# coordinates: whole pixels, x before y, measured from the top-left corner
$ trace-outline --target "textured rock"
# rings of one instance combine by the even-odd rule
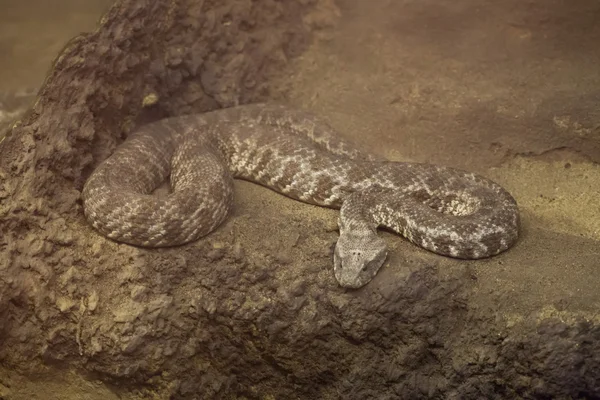
[[[98,31],[73,40],[57,60],[34,107],[0,144],[0,362],[0,396],[11,398],[6,382],[19,382],[5,368],[36,373],[46,370],[40,363],[87,372],[141,398],[192,398],[362,399],[594,398],[600,396],[600,329],[589,322],[565,321],[543,314],[513,319],[496,308],[472,302],[475,280],[467,268],[443,270],[427,257],[402,257],[400,250],[392,253],[394,268],[383,268],[378,279],[359,291],[344,291],[337,286],[331,270],[330,244],[335,240],[335,211],[316,211],[308,218],[302,214],[309,206],[290,205],[288,210],[274,208],[264,189],[241,185],[242,196],[230,221],[208,238],[185,247],[150,251],[113,243],[99,236],[84,220],[79,203],[80,188],[94,166],[111,152],[134,125],[166,115],[197,112],[238,103],[284,97],[274,79],[290,57],[300,55],[313,36],[335,19],[335,10],[327,1],[257,1],[122,1],[109,12]]]

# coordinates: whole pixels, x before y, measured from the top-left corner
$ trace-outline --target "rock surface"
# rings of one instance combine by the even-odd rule
[[[559,2],[500,5],[464,0],[441,10],[439,5],[378,0],[376,8],[358,0],[338,1],[341,12],[329,1],[124,1],[111,8],[96,31],[72,40],[54,64],[33,106],[0,144],[0,399],[31,399],[25,381],[39,381],[42,394],[56,381],[65,382],[64,390],[110,398],[109,385],[123,398],[413,399],[590,398],[600,397],[600,331],[598,321],[596,212],[580,220],[570,216],[568,200],[586,204],[582,183],[569,187],[564,180],[594,181],[600,155],[594,137],[594,90],[578,80],[567,86],[552,66],[586,58],[579,70],[600,57],[590,46],[600,40],[600,30],[586,16],[600,11],[591,2],[571,9]],[[146,250],[111,242],[99,236],[83,219],[78,193],[91,170],[117,146],[134,126],[157,118],[266,99],[289,101],[326,117],[345,134],[389,157],[445,163],[486,173],[512,190],[524,211],[522,242],[504,256],[473,263],[448,260],[422,251],[391,234],[383,233],[393,252],[375,281],[358,291],[345,291],[337,286],[331,270],[331,246],[336,240],[336,211],[302,205],[249,183],[237,183],[235,212],[224,226],[198,243],[174,249]],[[587,75],[587,82],[600,83],[599,72]],[[540,107],[527,108],[532,97]]]

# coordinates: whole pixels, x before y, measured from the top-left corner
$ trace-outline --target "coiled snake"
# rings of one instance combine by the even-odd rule
[[[467,259],[478,259],[498,254],[513,245],[518,237],[519,213],[515,199],[499,185],[479,175],[445,167],[426,164],[384,161],[362,153],[343,140],[324,122],[309,114],[277,105],[253,104],[223,109],[202,114],[169,118],[146,125],[134,133],[108,158],[99,165],[86,182],[82,194],[85,215],[92,225],[105,236],[117,241],[145,247],[159,247],[179,245],[195,240],[215,230],[226,218],[232,206],[233,177],[253,181],[295,199],[308,203],[341,209],[339,219],[340,236],[334,250],[334,274],[341,287],[356,288],[366,285],[376,274],[387,257],[387,247],[375,231],[381,226],[389,228],[421,247],[444,256]],[[161,197],[152,195],[153,190],[170,177],[171,194]]]

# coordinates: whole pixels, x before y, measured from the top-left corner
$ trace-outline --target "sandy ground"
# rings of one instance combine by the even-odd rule
[[[560,0],[487,2],[464,0],[456,2],[374,0],[339,0],[342,16],[338,30],[318,43],[294,63],[285,82],[291,103],[310,109],[329,120],[344,135],[372,151],[393,159],[439,163],[480,172],[503,184],[516,198],[522,210],[523,227],[521,241],[507,253],[489,260],[468,262],[440,258],[415,247],[398,237],[386,234],[393,255],[376,279],[386,279],[389,270],[407,268],[415,258],[450,270],[468,265],[477,281],[477,294],[472,300],[483,309],[502,310],[509,320],[517,321],[529,315],[557,316],[566,321],[579,317],[598,322],[600,276],[598,269],[600,222],[596,188],[600,187],[600,134],[598,106],[600,81],[598,44],[600,40],[600,5],[591,0],[585,0],[573,5]],[[9,117],[32,97],[27,89],[39,87],[55,55],[71,37],[80,32],[93,29],[101,13],[112,1],[54,1],[51,6],[33,7],[27,2],[3,1],[0,16],[0,103]],[[335,211],[303,206],[260,187],[241,182],[236,193],[239,205],[237,215],[258,205],[271,204],[273,214],[283,218],[299,212],[302,218],[313,218],[328,227],[335,219]]]
[[[54,2],[4,0],[0,6],[0,126],[14,119],[33,99],[37,90],[43,82],[55,58],[65,45],[68,40],[80,33],[93,30],[103,12],[113,3],[109,0],[98,0],[83,2],[72,0],[61,0]]]
[[[600,16],[600,5],[579,3],[575,10],[565,2],[483,2],[464,0],[456,3],[379,1],[375,3],[347,0],[339,2],[343,17],[338,31],[326,42],[316,46],[298,61],[291,80],[292,101],[326,116],[343,134],[389,159],[439,163],[483,173],[504,185],[516,198],[522,210],[523,223],[522,238],[515,248],[499,257],[467,263],[445,259],[438,261],[449,268],[470,264],[478,281],[479,299],[484,306],[503,310],[515,319],[533,313],[560,315],[567,319],[576,314],[598,321],[598,268],[600,221],[596,189],[600,183],[600,158],[597,102],[600,77],[596,67],[600,53],[593,51],[600,38],[600,27],[594,23],[593,15]],[[428,258],[438,258],[408,246],[400,240],[393,240],[397,254],[417,254]],[[387,268],[398,268],[392,259]]]

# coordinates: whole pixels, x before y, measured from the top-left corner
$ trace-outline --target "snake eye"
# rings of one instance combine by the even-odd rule
[[[372,267],[376,264],[372,261],[365,263],[362,268],[363,273],[364,272],[372,268]]]
[[[362,266],[362,271],[364,272],[370,269],[373,269],[377,267],[378,263],[376,260],[373,260],[369,262],[364,264],[363,268]]]

